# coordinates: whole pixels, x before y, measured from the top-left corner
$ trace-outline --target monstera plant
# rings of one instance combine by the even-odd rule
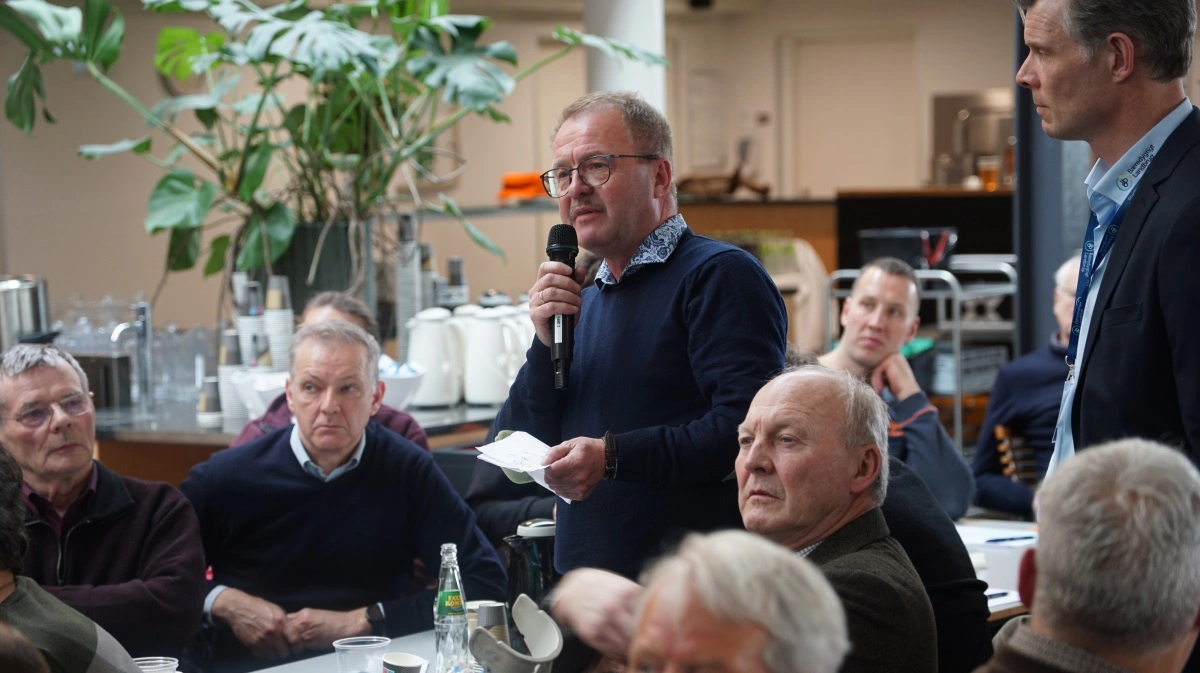
[[[476,243],[502,256],[496,245],[464,219],[456,203],[448,197],[422,198],[416,184],[437,184],[443,154],[434,141],[467,115],[478,114],[500,123],[507,120],[497,107],[523,78],[582,44],[650,63],[666,63],[659,57],[615,41],[560,27],[552,34],[564,48],[514,75],[518,55],[508,42],[482,42],[489,18],[448,14],[448,0],[370,0],[332,4],[293,0],[262,8],[247,0],[142,0],[148,12],[205,14],[214,24],[211,33],[184,27],[162,28],[153,65],[163,78],[190,92],[147,106],[106,74],[120,57],[125,30],[123,16],[106,0],[85,0],[82,8],[58,6],[42,0],[7,0],[0,4],[0,27],[29,50],[20,68],[8,81],[4,112],[9,121],[29,135],[38,117],[53,123],[40,68],[51,61],[72,61],[144,119],[149,129],[146,136],[78,148],[87,159],[131,151],[165,171],[149,195],[145,227],[150,234],[169,233],[166,271],[187,271],[203,261],[204,274],[270,268],[288,250],[298,226],[321,226],[321,241],[334,225],[358,242],[365,222],[400,208],[416,207],[455,215]]]

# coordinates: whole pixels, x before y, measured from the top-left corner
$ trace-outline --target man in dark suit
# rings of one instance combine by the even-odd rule
[[[1016,0],[1024,16],[1024,35],[1031,52],[1017,74],[1017,82],[1030,90],[1045,132],[1056,139],[1087,141],[1098,160],[1086,181],[1092,218],[1085,233],[1068,361],[1073,366],[1064,391],[1051,470],[1077,449],[1125,436],[1147,437],[1181,449],[1196,463],[1200,455],[1200,351],[1193,346],[1200,306],[1200,277],[1194,267],[1200,253],[1200,116],[1185,95],[1183,80],[1191,61],[1196,23],[1195,0],[1162,0],[1152,3],[1104,0]]]
[[[844,605],[851,649],[840,671],[847,673],[883,671],[929,672],[938,671],[936,630],[930,600],[905,550],[892,538],[879,506],[887,495],[889,464],[886,455],[888,419],[887,405],[867,384],[848,372],[809,365],[779,375],[759,391],[739,429],[739,454],[735,464],[740,511],[746,528],[807,558],[820,567]],[[566,575],[550,602],[554,617],[574,629],[583,640],[612,658],[622,658],[636,597],[642,589],[627,579],[597,570],[581,570]]]

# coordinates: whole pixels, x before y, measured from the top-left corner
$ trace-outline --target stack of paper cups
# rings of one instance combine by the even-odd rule
[[[233,375],[237,372],[244,371],[246,367],[239,365],[222,365],[217,366],[218,380],[218,387],[222,416],[228,426],[239,422],[243,424],[249,420],[247,407],[232,382]]]
[[[259,337],[258,341],[262,342],[266,335],[264,317],[261,315],[237,316],[237,325],[241,355],[242,355],[242,364],[249,364],[254,361],[256,354],[254,346],[255,336]]]
[[[289,351],[295,318],[293,309],[267,309],[263,315],[264,327],[271,355],[272,371],[283,372],[289,370]]]

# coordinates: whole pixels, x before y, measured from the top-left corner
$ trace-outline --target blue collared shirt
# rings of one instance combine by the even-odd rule
[[[1193,110],[1190,100],[1186,98],[1136,143],[1111,167],[1099,158],[1085,180],[1090,207],[1099,222],[1091,233],[1093,243],[1098,250],[1105,230],[1122,204],[1133,194],[1152,161],[1169,137]],[[1061,462],[1075,453],[1075,448],[1071,418],[1079,372],[1078,369],[1065,383],[1055,434],[1055,446],[1046,477],[1050,475]],[[1099,263],[1093,275],[1086,299],[1076,354],[1076,368],[1081,366],[1089,335],[1091,322],[1108,259],[1107,254]]]
[[[602,262],[596,274],[596,282],[611,285],[621,282],[646,265],[666,262],[677,246],[683,234],[689,230],[681,214],[676,214],[661,224],[646,238],[635,252],[620,279],[615,278],[606,261]]]
[[[331,471],[328,475],[312,460],[302,443],[297,423],[293,423],[290,439],[290,446],[299,463],[306,473],[325,482],[330,482],[356,468],[360,463],[365,447],[366,436],[364,430],[356,449],[347,462]]]

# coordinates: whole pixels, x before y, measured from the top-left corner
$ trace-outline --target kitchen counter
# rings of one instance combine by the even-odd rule
[[[209,445],[220,448],[228,447],[245,424],[239,421],[235,426],[200,427],[197,423],[193,405],[164,405],[153,412],[140,414],[128,409],[114,410],[98,410],[96,416],[96,438],[102,441],[135,442],[163,444],[182,444]],[[472,406],[464,404],[447,408],[411,409],[407,410],[425,431],[434,446],[434,438],[459,433],[467,426],[489,425],[499,410],[499,406]],[[444,441],[438,445],[446,446]]]
[[[193,405],[160,405],[153,413],[137,413],[131,410],[99,410],[96,417],[97,458],[110,468],[121,474],[178,485],[192,466],[206,460],[213,453],[230,445],[245,423],[207,428],[198,425]],[[477,444],[483,441],[499,406],[472,406],[463,404],[456,407],[407,410],[428,434],[430,447],[436,451]]]

